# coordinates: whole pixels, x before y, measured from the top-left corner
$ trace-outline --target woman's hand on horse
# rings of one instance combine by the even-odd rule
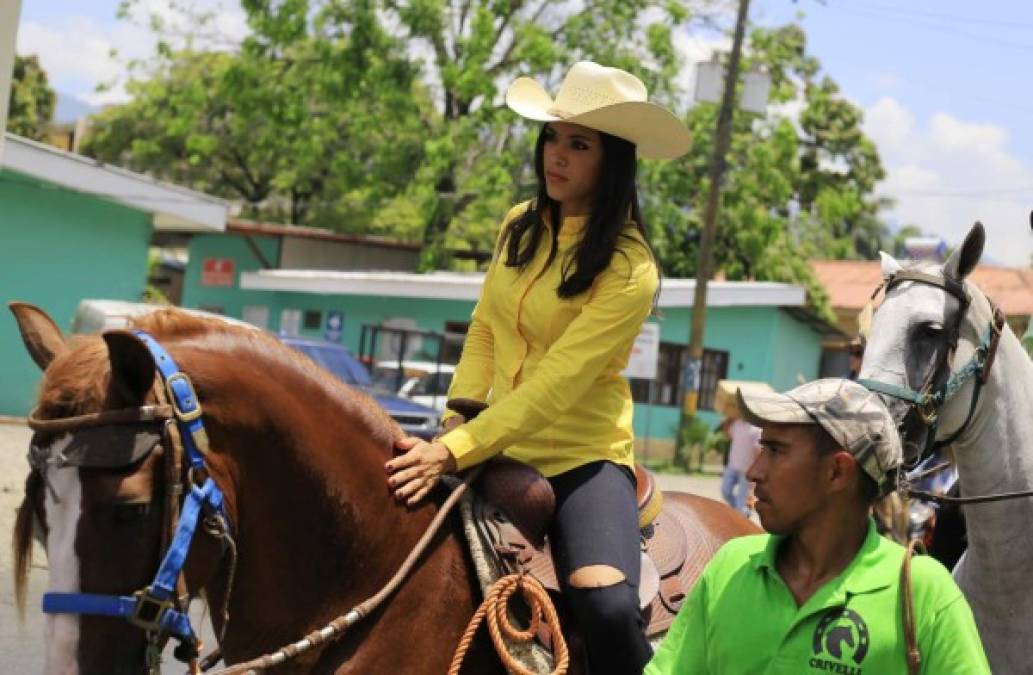
[[[457,470],[455,458],[444,444],[436,442],[427,442],[415,437],[408,437],[396,441],[395,446],[406,453],[389,461],[385,466],[389,474],[388,485],[394,492],[396,499],[406,501],[407,505],[414,506],[422,500],[437,483],[442,475]]]

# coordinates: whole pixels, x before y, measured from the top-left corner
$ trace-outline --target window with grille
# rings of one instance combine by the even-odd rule
[[[659,346],[657,377],[655,381],[640,379],[629,379],[633,398],[636,402],[664,406],[681,407],[683,395],[681,384],[683,361],[687,353],[687,346],[675,343],[661,342]],[[729,357],[729,353],[725,351],[705,349],[703,356],[700,395],[698,401],[698,408],[704,410],[712,410],[718,380],[726,379]]]
[[[727,351],[709,350],[704,349],[702,361],[700,393],[697,405],[698,409],[705,410],[713,410],[716,391],[718,381],[727,377],[729,355]]]
[[[305,310],[303,316],[303,328],[306,330],[319,330],[322,326],[322,312],[319,310]]]

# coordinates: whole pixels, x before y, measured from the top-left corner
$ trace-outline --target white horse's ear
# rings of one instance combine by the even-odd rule
[[[880,251],[879,253],[881,261],[883,278],[887,278],[902,270],[902,267],[896,259],[884,251]]]
[[[943,271],[945,275],[957,280],[961,280],[968,276],[980,260],[985,242],[985,228],[978,220],[972,227],[961,246],[956,249],[944,264]]]

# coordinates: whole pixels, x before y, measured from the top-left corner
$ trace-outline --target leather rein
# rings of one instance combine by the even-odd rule
[[[957,298],[961,306],[948,339],[948,348],[943,362],[933,370],[921,390],[870,379],[859,379],[858,383],[874,392],[906,401],[928,429],[927,442],[915,463],[919,463],[935,450],[953,443],[968,427],[974,416],[982,389],[989,377],[1006,319],[1000,308],[992,303],[993,317],[973,355],[958,371],[951,372],[950,365],[957,347],[961,326],[972,299],[964,283],[947,276],[940,277],[915,270],[900,270],[887,278],[872,294],[872,301],[883,290],[887,293],[898,284],[907,281],[930,285],[941,289]],[[965,504],[985,503],[1033,496],[1033,490],[966,497],[952,497],[913,489],[910,483],[948,466],[941,465],[912,478],[900,471],[897,488],[905,498],[913,497],[938,503]],[[975,378],[968,414],[962,425],[943,440],[936,441],[940,409],[959,392],[968,381]],[[944,382],[936,388],[933,383],[939,373],[949,373]]]
[[[64,467],[123,468],[142,460],[160,444],[164,449],[164,497],[162,531],[162,560],[151,584],[128,596],[75,593],[44,593],[41,611],[52,614],[73,614],[124,618],[147,635],[147,673],[160,673],[161,650],[170,638],[177,639],[176,658],[189,664],[195,673],[201,645],[187,612],[189,597],[182,571],[198,526],[223,542],[224,550],[231,554],[226,600],[223,606],[223,634],[228,620],[227,610],[236,564],[236,549],[222,493],[206,469],[205,458],[209,450],[200,403],[191,382],[157,341],[144,331],[132,331],[153,355],[162,385],[156,380],[153,390],[159,404],[112,410],[66,418],[42,419],[31,413],[27,424],[35,433],[29,454],[30,465],[56,500],[60,500],[47,479],[47,469]],[[36,442],[40,434],[51,440],[43,447]],[[183,471],[184,458],[190,465]]]

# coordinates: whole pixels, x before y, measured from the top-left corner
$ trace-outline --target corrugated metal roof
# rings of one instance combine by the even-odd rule
[[[71,190],[109,200],[152,214],[155,229],[161,231],[224,231],[229,211],[229,203],[219,198],[165,182],[87,157],[69,152],[6,132],[4,150],[0,163],[0,167]]]

